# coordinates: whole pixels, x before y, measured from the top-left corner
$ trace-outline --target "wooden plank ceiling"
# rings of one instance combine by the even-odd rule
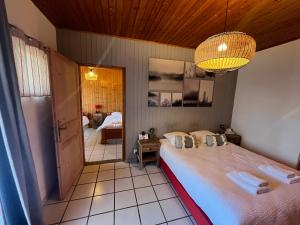
[[[50,20],[56,27],[106,34],[152,41],[176,45],[186,47],[195,48],[201,42],[210,36],[223,31],[225,18],[226,4],[226,0],[32,0],[37,6]],[[300,38],[300,0],[229,0],[227,31],[235,30],[245,32],[249,34],[255,38],[257,42],[257,49],[260,50]]]

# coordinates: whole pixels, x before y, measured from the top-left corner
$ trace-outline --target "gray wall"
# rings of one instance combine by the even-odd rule
[[[206,129],[217,130],[220,123],[230,124],[232,112],[236,81],[236,73],[231,73],[216,79],[213,107],[209,108],[148,108],[147,103],[148,79],[148,59],[151,57],[189,61],[193,61],[195,50],[150,42],[120,38],[70,30],[58,29],[57,34],[58,50],[67,57],[79,63],[86,64],[96,64],[104,66],[115,66],[126,67],[126,150],[127,158],[129,158],[137,139],[137,135],[140,131],[147,130],[151,127],[157,128],[160,135],[168,131],[180,130],[189,131],[200,129]]]
[[[239,71],[234,106],[232,121],[232,126],[236,131],[242,135],[242,143],[246,148],[251,149],[259,153],[288,164],[295,167],[297,163],[298,156],[300,151],[299,137],[300,127],[300,50],[300,39],[289,43],[264,50],[257,53],[253,61],[244,68]]]
[[[47,198],[51,192],[55,190],[57,183],[57,174],[53,130],[52,110],[51,97],[21,97],[22,108],[25,119],[28,134],[35,167],[37,175],[38,183],[40,194],[41,200],[44,202]]]

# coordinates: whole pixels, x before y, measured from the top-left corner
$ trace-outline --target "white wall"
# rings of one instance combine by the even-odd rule
[[[5,0],[6,9],[9,23],[16,26],[22,30],[28,35],[40,41],[50,48],[55,50],[57,49],[56,36],[56,29],[52,23],[45,17],[33,3],[31,0]]]
[[[299,133],[300,135],[300,39],[295,41],[258,52],[252,62],[244,68],[239,71],[236,90],[232,120],[232,128],[242,135],[242,145],[257,152],[293,166],[296,166],[297,161],[300,150]]]
[[[36,170],[40,195],[42,201],[45,201],[51,192],[54,191],[57,186],[57,175],[55,150],[53,132],[52,107],[51,101],[51,97],[21,97],[21,101],[27,129],[28,134],[35,167]]]

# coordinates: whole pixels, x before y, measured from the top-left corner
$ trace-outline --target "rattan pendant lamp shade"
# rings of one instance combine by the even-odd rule
[[[227,1],[226,18],[224,28],[224,32],[213,36],[209,38],[203,42],[196,48],[195,55],[195,64],[200,68],[204,70],[209,72],[222,73],[235,70],[240,68],[244,66],[249,63],[254,56],[256,49],[256,43],[254,39],[250,36],[244,33],[235,31],[231,32],[226,32],[227,15],[228,5],[228,0]]]

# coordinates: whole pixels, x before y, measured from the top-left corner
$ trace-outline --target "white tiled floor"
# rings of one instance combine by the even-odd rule
[[[122,158],[122,141],[120,140],[109,140],[107,145],[103,145],[100,143],[101,139],[101,132],[96,132],[96,130],[92,128],[85,128],[84,131],[85,154],[85,158],[86,162],[92,162],[110,160],[118,160]]]
[[[161,170],[152,165],[146,166],[146,169],[139,172],[136,165],[120,162],[97,165],[91,165],[84,168],[83,172],[76,185],[72,188],[71,193],[68,198],[61,202],[49,201],[44,208],[44,216],[46,224],[79,225],[155,225],[159,224],[164,225],[196,225],[196,223],[188,211],[178,197],[172,186]]]

